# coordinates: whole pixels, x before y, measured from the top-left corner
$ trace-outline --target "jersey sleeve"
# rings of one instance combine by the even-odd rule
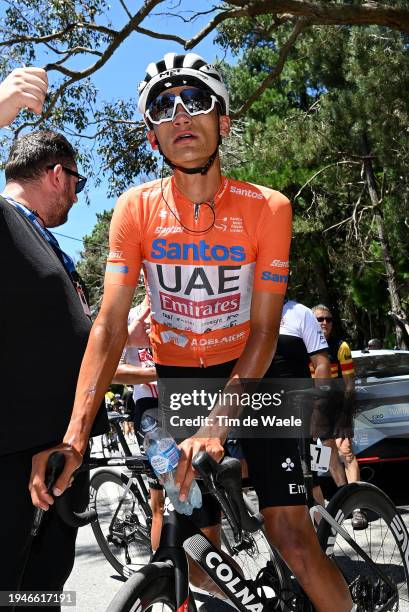
[[[310,309],[305,308],[302,320],[302,338],[308,354],[312,355],[329,349],[321,328],[316,318]]]
[[[290,201],[281,194],[276,194],[275,196],[271,196],[261,215],[258,227],[257,246],[258,246],[254,282],[254,290],[284,295],[287,287],[289,268],[289,256],[292,226],[292,211]]]
[[[354,369],[352,357],[350,348],[347,343],[343,341],[340,346],[338,351],[337,358],[341,365],[342,375],[349,375],[354,376]]]
[[[141,232],[140,225],[136,217],[137,199],[137,195],[131,190],[124,194],[119,198],[115,207],[110,227],[109,238],[109,244],[110,250],[107,262],[105,274],[105,284],[130,286],[134,287],[138,284],[138,280],[141,264]]]

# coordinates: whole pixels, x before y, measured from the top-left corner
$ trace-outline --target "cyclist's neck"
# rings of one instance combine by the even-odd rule
[[[175,169],[173,172],[175,186],[183,195],[193,203],[200,202],[209,202],[213,200],[215,195],[220,188],[222,181],[220,166],[219,160],[217,158],[212,166],[205,175],[197,174],[190,175],[182,172]]]

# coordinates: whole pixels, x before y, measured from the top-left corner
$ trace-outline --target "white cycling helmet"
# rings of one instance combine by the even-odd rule
[[[198,55],[194,53],[183,54],[167,53],[164,58],[155,63],[150,63],[147,68],[145,78],[138,86],[139,98],[138,109],[145,116],[146,110],[149,104],[166,89],[184,85],[189,85],[207,89],[216,96],[221,106],[222,115],[229,115],[229,95],[218,70]]]

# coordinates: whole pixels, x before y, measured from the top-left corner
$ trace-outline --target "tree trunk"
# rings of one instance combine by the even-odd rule
[[[389,314],[393,317],[398,347],[409,349],[409,323],[405,313],[402,307],[395,270],[390,252],[385,230],[384,220],[379,205],[379,200],[374,172],[370,155],[370,149],[367,134],[363,135],[363,159],[366,181],[371,201],[374,208],[374,217],[384,265],[386,274],[391,306],[391,311]]]

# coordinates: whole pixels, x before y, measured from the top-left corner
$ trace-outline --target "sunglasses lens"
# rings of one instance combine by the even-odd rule
[[[151,104],[148,109],[151,120],[157,122],[172,118],[175,101],[175,94],[163,94],[154,100]]]
[[[196,89],[188,89],[182,91],[180,95],[184,103],[190,114],[195,114],[207,111],[211,108],[212,104],[212,100],[211,96],[207,91]]]
[[[84,188],[87,181],[87,179],[86,178],[83,178],[79,179],[76,185],[75,192],[77,194],[81,192]]]
[[[207,112],[212,108],[213,101],[210,93],[204,90],[193,88],[182,90],[178,97],[171,93],[165,93],[159,96],[149,105],[147,113],[149,119],[155,123],[172,120],[176,103],[179,96],[190,115],[194,115]]]
[[[322,322],[327,321],[325,322],[331,323],[332,321],[332,317],[317,317],[317,321],[321,323]]]

